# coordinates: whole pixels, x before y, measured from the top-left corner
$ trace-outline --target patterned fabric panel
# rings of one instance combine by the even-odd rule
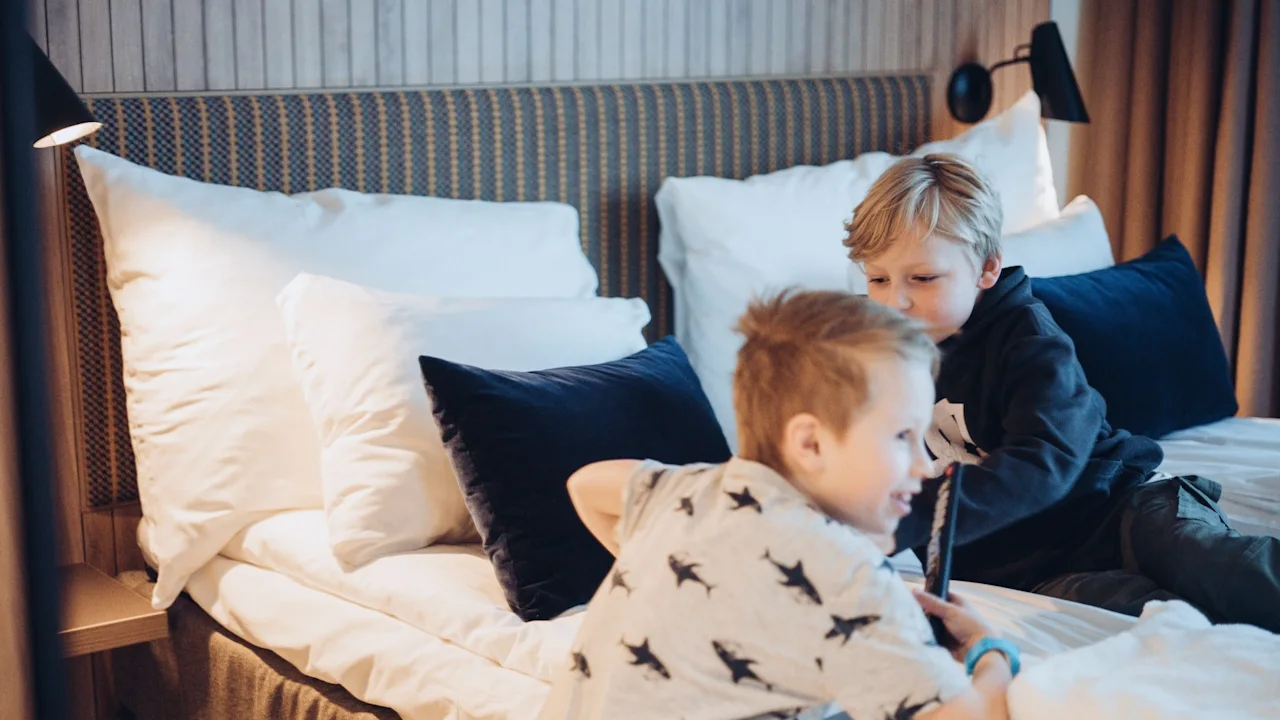
[[[581,246],[600,273],[602,295],[643,297],[652,309],[651,340],[670,334],[673,323],[671,291],[657,263],[658,218],[651,199],[664,177],[702,175],[742,178],[799,164],[823,164],[873,150],[903,153],[929,138],[929,84],[926,76],[433,90],[419,92],[106,98],[89,100],[92,112],[106,124],[87,141],[106,151],[162,171],[203,181],[292,193],[337,186],[354,190],[504,201],[551,200],[574,204],[581,216]],[[99,228],[68,147],[62,154],[72,254],[88,506],[95,509],[138,500],[125,408],[118,322],[106,288]]]

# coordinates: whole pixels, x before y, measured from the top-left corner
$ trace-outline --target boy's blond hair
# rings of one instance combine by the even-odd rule
[[[869,397],[865,361],[874,354],[896,356],[904,361],[928,363],[935,379],[940,355],[921,324],[888,307],[866,298],[843,292],[787,290],[771,298],[754,301],[740,319],[737,328],[744,337],[733,380],[733,392],[741,457],[767,465],[785,476],[781,447],[785,425],[797,414],[810,413],[838,434],[844,434]]]
[[[998,196],[978,170],[957,156],[948,154],[930,154],[922,157],[904,157],[878,178],[845,227],[847,234],[844,243],[852,260],[858,264],[874,259],[902,239],[918,241],[933,233],[966,245],[980,267],[1000,252],[1002,210]]]

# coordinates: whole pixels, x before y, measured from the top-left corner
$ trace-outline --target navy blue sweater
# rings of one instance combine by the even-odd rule
[[[983,293],[961,332],[939,344],[943,357],[937,385],[936,426],[927,443],[934,458],[975,463],[966,471],[957,521],[952,577],[1027,590],[1059,572],[1059,563],[1099,525],[1120,492],[1146,479],[1164,457],[1155,441],[1108,426],[1103,398],[1087,382],[1070,338],[1059,328],[1044,305],[1032,296],[1030,283],[1021,267],[1005,268],[995,286]],[[913,504],[913,513],[902,521],[897,532],[898,548],[915,548],[920,555],[928,540],[936,483],[929,483]]]

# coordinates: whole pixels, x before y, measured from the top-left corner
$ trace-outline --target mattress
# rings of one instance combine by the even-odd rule
[[[1196,474],[1215,480],[1223,485],[1223,495],[1219,503],[1237,530],[1245,534],[1280,536],[1280,419],[1244,417],[1233,417],[1214,423],[1170,434],[1158,441],[1165,453],[1165,460],[1159,469],[1174,475]]]
[[[345,571],[333,558],[325,541],[323,512],[312,510],[282,513],[260,521],[241,533],[192,581],[188,592],[210,615],[247,642],[274,650],[309,676],[343,685],[360,700],[392,708],[408,718],[524,718],[536,716],[553,673],[564,660],[581,619],[580,608],[550,621],[525,623],[508,610],[494,572],[478,546],[435,547],[383,558],[355,570]],[[955,587],[1002,633],[1021,644],[1029,662],[1099,641],[1132,627],[1132,618],[1073,603],[987,586],[956,582]],[[894,559],[908,584],[923,584],[912,555]]]

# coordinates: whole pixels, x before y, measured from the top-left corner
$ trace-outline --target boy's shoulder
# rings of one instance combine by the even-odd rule
[[[880,553],[873,542],[857,530],[828,516],[780,475],[765,466],[736,457],[723,464],[674,466],[649,463],[641,467],[631,485],[637,490],[628,496],[628,502],[651,504],[649,521],[638,525],[637,535],[661,535],[664,547],[679,537],[687,542],[692,538],[722,546],[754,546],[763,541],[776,548],[805,548],[816,545],[827,549],[819,557],[822,562],[830,561],[835,568],[847,568],[849,562],[860,558],[875,559]],[[652,498],[643,497],[647,491],[654,493]]]

